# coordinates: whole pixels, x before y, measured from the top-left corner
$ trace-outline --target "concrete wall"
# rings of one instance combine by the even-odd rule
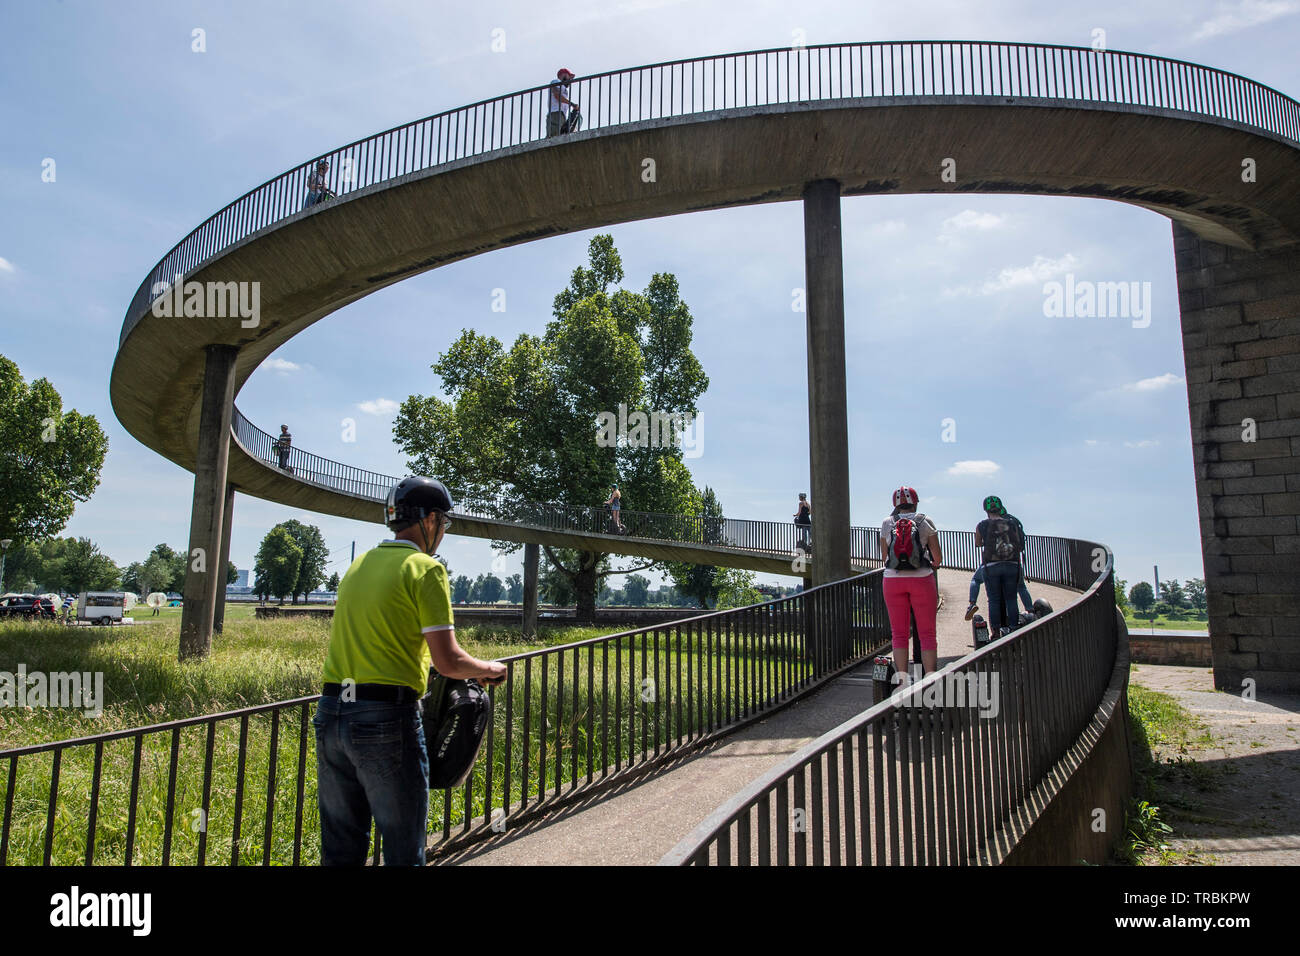
[[[1300,245],[1251,252],[1204,240],[1176,224],[1173,228],[1194,460],[1216,687],[1240,691],[1244,678],[1255,678],[1258,689],[1300,691],[1300,410]]]

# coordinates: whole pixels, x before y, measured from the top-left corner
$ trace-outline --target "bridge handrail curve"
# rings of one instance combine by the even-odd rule
[[[670,61],[595,74],[575,80],[570,96],[583,106],[586,129],[603,129],[640,121],[729,109],[824,100],[903,97],[992,97],[1057,100],[1168,109],[1239,124],[1300,146],[1300,104],[1271,87],[1217,68],[1151,55],[1058,45],[983,41],[878,41],[771,49]],[[404,176],[545,138],[544,100],[548,86],[537,86],[448,110],[366,137],[315,157],[255,187],[214,213],[160,259],[134,294],[121,331],[119,348],[165,285],[260,230],[303,213],[307,179],[317,159],[330,160],[330,189],[353,192]],[[310,215],[328,206],[325,202],[310,209]]]

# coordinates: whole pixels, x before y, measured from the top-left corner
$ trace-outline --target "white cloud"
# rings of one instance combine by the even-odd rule
[[[956,462],[946,470],[949,475],[957,477],[966,477],[970,476],[989,477],[1000,471],[1000,465],[990,460],[968,460]]]
[[[1159,440],[1144,440],[1136,442],[1127,441],[1123,444],[1129,448],[1138,448],[1153,447],[1159,444]]]
[[[16,270],[12,263],[0,256],[0,273],[8,273],[13,274]]]
[[[401,405],[396,401],[384,398],[380,398],[375,400],[369,400],[358,403],[358,408],[365,413],[378,416],[383,415],[390,415],[396,412]]]
[[[970,286],[966,286],[945,290],[945,295],[990,295],[1022,286],[1041,285],[1045,280],[1070,270],[1077,266],[1079,260],[1072,254],[1068,253],[1057,260],[1042,256],[1035,256],[1033,263],[1026,266],[1004,268],[998,274],[996,278],[985,282],[977,289]]]
[[[1224,35],[1253,27],[1296,12],[1300,9],[1300,4],[1292,0],[1240,0],[1236,4],[1218,3],[1219,14],[1203,22],[1192,38],[1198,40]]]
[[[1127,391],[1147,392],[1158,391],[1174,385],[1180,385],[1184,383],[1184,379],[1180,376],[1170,373],[1159,376],[1140,380],[1134,383],[1125,384],[1123,388]]]
[[[1084,443],[1089,446],[1097,446],[1104,443],[1100,441],[1093,439],[1085,439]]]
[[[296,371],[302,369],[299,364],[275,357],[264,362],[263,367],[284,373]]]
[[[941,228],[944,233],[950,233],[965,230],[972,230],[987,231],[998,227],[1006,221],[1004,216],[986,212],[982,213],[967,209],[943,221]]]

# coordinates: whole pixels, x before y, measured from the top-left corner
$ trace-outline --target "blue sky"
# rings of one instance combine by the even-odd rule
[[[1110,48],[1170,56],[1237,72],[1294,96],[1300,91],[1297,2],[1290,0],[1090,4],[585,2],[470,5],[411,3],[63,2],[0,6],[0,348],[28,378],[49,377],[70,407],[98,416],[111,441],[101,486],[63,533],[90,536],[121,565],[144,557],[155,542],[186,543],[193,477],[137,443],[116,421],[108,401],[108,377],[125,308],[151,265],[204,218],[249,188],[332,147],[438,111],[545,82],[563,65],[581,75],[657,61],[786,45],[900,39],[990,39],[1088,45],[1100,27]],[[1084,536],[1113,546],[1121,576],[1137,579],[1202,576],[1170,223],[1140,208],[1095,199],[967,196],[847,198],[843,205],[853,522],[879,523],[894,486],[911,483],[940,528],[972,529],[984,494],[999,493],[1031,533]],[[698,485],[710,484],[734,517],[788,520],[797,492],[808,490],[804,315],[791,310],[792,290],[803,285],[802,208],[787,202],[612,227],[631,288],[642,288],[654,271],[674,272],[696,319],[695,350],[712,382],[701,402],[704,454],[690,462]],[[288,422],[300,448],[394,475],[405,471],[391,434],[392,411],[409,394],[437,391],[429,363],[465,327],[506,340],[544,328],[552,298],[584,255],[590,232],[537,242],[448,266],[370,296],[307,329],[254,374],[237,399],[242,411],[267,430]],[[1043,315],[1043,282],[1070,273],[1080,280],[1150,282],[1153,320],[1143,329],[1124,319],[1050,319]],[[381,538],[381,526],[318,516],[240,495],[231,558],[246,568],[267,528],[292,516],[320,525],[342,571],[353,539],[361,550]],[[487,571],[494,557],[486,542],[453,537],[444,550],[456,574]],[[1019,399],[1009,406],[985,399],[990,374],[1013,382]],[[897,368],[916,369],[902,403]],[[191,52],[193,29],[205,30],[206,53]],[[356,442],[342,441],[344,418],[357,420]],[[494,566],[505,575],[520,569],[514,554]],[[506,289],[506,312],[491,310],[496,288]],[[56,181],[42,182],[44,159],[55,159]],[[942,440],[947,418],[955,420],[956,442]],[[490,50],[494,29],[506,40],[503,53]]]

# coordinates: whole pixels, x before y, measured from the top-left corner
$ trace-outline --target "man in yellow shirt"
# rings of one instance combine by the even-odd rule
[[[384,520],[395,536],[354,560],[340,583],[324,670],[324,687],[314,719],[323,865],[363,865],[367,855],[372,817],[380,832],[385,865],[423,865],[426,845],[429,771],[418,701],[425,692],[430,661],[445,677],[495,684],[505,680],[505,665],[476,659],[463,651],[456,641],[446,569],[433,556],[451,522],[452,498],[441,481],[409,476],[389,491]]]

